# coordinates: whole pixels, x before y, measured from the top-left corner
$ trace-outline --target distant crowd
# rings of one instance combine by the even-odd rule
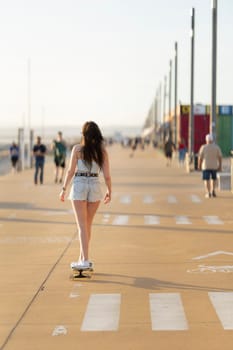
[[[218,146],[214,144],[212,135],[206,135],[206,142],[208,146],[202,146],[199,151],[198,157],[197,168],[203,172],[203,178],[205,186],[206,198],[213,197],[217,196],[215,190],[217,181],[216,174],[217,171],[221,171],[222,153]],[[67,151],[68,147],[66,142],[63,138],[62,132],[59,131],[56,138],[51,142],[50,151],[53,152],[54,167],[54,182],[62,184],[66,165]],[[34,165],[35,169],[34,176],[34,185],[43,184],[44,180],[44,170],[45,158],[48,151],[47,146],[43,144],[40,136],[37,136],[35,144],[33,145],[32,154],[34,158]],[[171,167],[174,152],[178,151],[178,160],[180,168],[184,166],[187,153],[187,146],[183,138],[179,140],[176,147],[170,136],[164,140],[163,148],[167,166]],[[142,138],[138,136],[134,138],[123,138],[120,142],[123,148],[127,148],[131,150],[129,156],[133,157],[136,150],[139,149],[143,150],[151,144],[155,148],[159,145],[149,137]],[[20,150],[18,145],[14,142],[11,145],[9,150],[11,159],[12,172],[17,173],[18,165],[20,158]],[[112,145],[115,141],[111,138],[105,140],[105,145]],[[210,179],[212,179],[212,183],[211,185]]]

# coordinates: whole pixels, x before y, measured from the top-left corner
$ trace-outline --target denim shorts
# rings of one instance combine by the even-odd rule
[[[96,202],[101,200],[102,198],[102,194],[101,185],[98,177],[75,176],[73,182],[70,193],[68,199],[73,200],[82,200],[90,202]]]
[[[202,173],[202,179],[205,180],[210,180],[211,177],[212,179],[215,180],[217,179],[217,170],[209,169],[205,169],[207,170],[203,170]]]

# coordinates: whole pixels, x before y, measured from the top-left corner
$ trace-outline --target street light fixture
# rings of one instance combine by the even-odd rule
[[[171,137],[171,112],[172,114],[171,109],[171,105],[172,89],[172,60],[170,60],[169,63],[169,126],[170,124],[169,131],[169,137]]]
[[[213,136],[216,140],[216,101],[217,79],[217,0],[212,0],[211,2],[212,14],[212,68],[211,81],[212,79],[211,88],[211,105],[210,124],[210,134],[211,132]]]
[[[190,105],[189,126],[189,160],[191,164],[193,160],[194,146],[194,54],[195,34],[195,10],[193,7],[191,10],[191,30],[190,34],[191,40],[191,67],[190,96]]]
[[[176,41],[175,43],[175,50],[174,75],[174,138],[175,146],[177,143],[177,89],[178,71],[178,45]]]

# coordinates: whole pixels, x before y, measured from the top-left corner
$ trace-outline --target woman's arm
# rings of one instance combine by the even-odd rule
[[[64,201],[65,197],[66,190],[70,183],[75,173],[77,164],[78,154],[79,150],[79,146],[77,145],[75,145],[72,150],[68,168],[66,172],[62,189],[60,196],[61,201]]]
[[[104,151],[104,162],[102,168],[103,173],[105,182],[107,189],[104,199],[104,202],[105,204],[110,202],[111,200],[111,194],[112,190],[111,185],[111,180],[110,167],[108,154],[105,148]]]

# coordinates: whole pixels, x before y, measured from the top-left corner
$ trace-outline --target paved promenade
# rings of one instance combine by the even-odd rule
[[[164,157],[159,151],[152,149],[136,151],[133,157],[129,157],[130,151],[114,145],[109,151],[111,161],[113,188],[113,199],[110,205],[102,204],[95,218],[91,248],[91,258],[95,265],[95,272],[90,280],[70,280],[69,263],[78,257],[78,241],[70,202],[61,203],[58,197],[60,186],[53,183],[53,164],[48,162],[45,171],[45,185],[36,187],[33,183],[33,169],[19,174],[0,177],[1,194],[0,215],[0,350],[90,350],[94,349],[149,350],[233,350],[233,217],[232,213],[233,195],[230,191],[217,192],[218,198],[205,199],[200,172],[193,172],[188,174],[174,162],[171,168],[166,167]]]

